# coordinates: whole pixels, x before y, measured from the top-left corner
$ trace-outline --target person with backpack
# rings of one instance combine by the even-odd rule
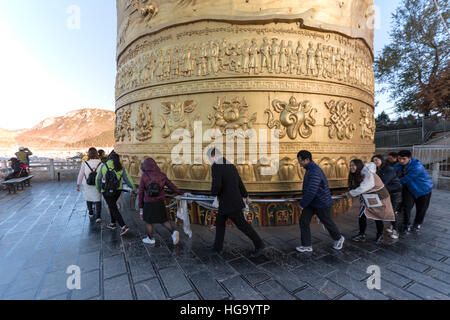
[[[121,236],[127,233],[129,229],[122,217],[118,208],[117,203],[122,191],[122,179],[130,188],[135,189],[135,186],[130,175],[125,168],[121,165],[119,154],[114,153],[109,155],[109,160],[105,163],[103,165],[98,172],[96,179],[96,187],[102,194],[110,210],[111,218],[111,222],[106,227],[113,230],[117,228],[116,222],[118,222],[121,228],[120,233]]]
[[[153,236],[153,224],[161,224],[171,233],[173,244],[176,245],[179,241],[179,232],[173,229],[168,219],[165,203],[165,195],[164,187],[167,187],[180,196],[184,194],[176,187],[160,169],[154,159],[148,157],[141,165],[142,175],[139,188],[139,206],[141,219],[146,223],[147,232],[148,236],[141,241],[147,244],[155,244],[155,240]]]
[[[30,163],[29,157],[34,154],[29,150],[30,149],[24,147],[20,147],[18,152],[15,154],[19,162],[29,167]]]
[[[95,219],[96,223],[101,223],[101,211],[102,207],[101,202],[101,193],[97,190],[96,185],[96,178],[98,170],[101,164],[97,150],[94,148],[90,148],[88,152],[88,159],[82,163],[79,173],[77,181],[77,190],[79,193],[81,185],[84,197],[87,203],[87,206],[91,220]],[[95,207],[95,215],[94,212],[94,205]]]
[[[13,168],[13,172],[6,176],[5,181],[28,176],[28,173],[25,164],[21,163],[20,162],[17,158],[11,158],[10,161],[12,170]]]

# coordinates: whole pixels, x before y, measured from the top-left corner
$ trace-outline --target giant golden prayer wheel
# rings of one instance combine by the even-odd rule
[[[140,176],[139,165],[148,156],[153,157],[174,183],[181,188],[198,192],[210,190],[210,165],[194,154],[194,150],[205,149],[213,140],[191,140],[190,163],[180,163],[172,158],[172,151],[181,141],[173,136],[178,128],[194,134],[194,121],[201,121],[202,132],[215,128],[227,139],[227,129],[258,130],[279,129],[279,152],[274,159],[252,155],[254,140],[245,139],[245,156],[226,153],[227,159],[234,161],[249,192],[255,193],[300,192],[304,170],[297,164],[296,155],[300,149],[310,150],[315,161],[324,171],[332,188],[346,187],[350,160],[356,158],[368,160],[375,150],[373,142],[375,130],[374,110],[373,39],[373,0],[146,0],[117,0],[118,21],[115,149],[121,155],[125,165],[135,179]],[[272,175],[262,175],[263,169],[275,166],[279,169]]]

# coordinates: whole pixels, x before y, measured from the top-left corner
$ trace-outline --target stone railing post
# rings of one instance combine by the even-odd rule
[[[56,179],[55,178],[55,172],[54,159],[50,159],[48,168],[49,174],[49,178],[52,180]]]

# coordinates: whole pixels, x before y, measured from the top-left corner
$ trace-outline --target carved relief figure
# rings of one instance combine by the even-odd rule
[[[249,117],[247,114],[248,106],[244,98],[241,101],[236,98],[232,100],[222,99],[218,98],[215,106],[214,107],[214,112],[207,117],[211,120],[212,126],[218,128],[224,135],[227,129],[232,129],[234,130],[239,129],[246,130],[252,128],[253,123],[256,121],[256,113],[255,113]]]
[[[193,100],[187,100],[182,103],[180,102],[176,104],[171,102],[162,102],[162,109],[164,116],[161,117],[161,133],[163,138],[167,138],[177,129],[182,128],[188,130],[192,136],[193,132],[193,122],[199,118],[198,113],[196,119],[191,119],[188,115],[193,113],[197,105]]]
[[[256,39],[252,39],[252,42],[249,51],[250,56],[249,69],[249,73],[252,69],[254,73],[254,74],[258,74],[258,63],[259,65],[258,58],[258,54],[260,51],[256,41]]]
[[[288,41],[287,52],[288,62],[289,68],[289,72],[290,74],[294,74],[294,72],[297,66],[296,67],[297,61],[297,56],[295,53],[295,49],[294,49],[292,41]]]
[[[218,60],[219,50],[217,46],[214,41],[209,41],[209,46],[207,51],[208,67],[208,74],[217,74],[218,70]]]
[[[362,128],[361,138],[364,139],[373,140],[374,138],[376,127],[374,116],[373,112],[368,108],[370,107],[366,107],[366,108],[361,110],[361,114],[360,125]]]
[[[268,37],[264,37],[260,52],[261,52],[261,71],[262,73],[264,68],[266,68],[267,72],[271,70],[271,64],[270,53],[271,47],[268,41]]]
[[[303,48],[301,44],[301,41],[298,41],[298,44],[296,49],[297,61],[297,74],[299,75],[303,74],[302,65],[303,67],[304,62],[305,54],[304,56]]]
[[[279,130],[279,138],[283,138],[287,134],[290,139],[296,139],[298,134],[305,139],[311,136],[312,132],[311,126],[315,125],[316,121],[314,118],[317,111],[316,109],[312,107],[309,101],[305,101],[297,103],[296,97],[291,97],[288,103],[279,100],[275,100],[272,102],[272,106],[275,111],[280,114],[279,120],[274,120],[274,116],[270,108],[265,110],[265,112],[268,116],[267,125],[270,129],[275,128]]]
[[[332,100],[324,105],[329,109],[331,116],[329,120],[325,119],[325,126],[329,127],[328,134],[332,140],[336,136],[339,140],[343,140],[344,138],[351,139],[356,128],[354,124],[351,121],[350,117],[350,113],[353,113],[353,107],[351,103],[346,102],[342,100],[336,101]]]
[[[285,73],[288,71],[288,55],[287,48],[284,40],[281,41],[280,50],[280,72]]]
[[[138,120],[137,120],[135,129],[136,131],[136,139],[139,141],[145,141],[151,138],[152,136],[152,129],[154,126],[153,122],[151,118],[151,110],[149,105],[144,103],[140,105],[139,109]]]
[[[320,42],[317,44],[317,48],[315,52],[315,60],[317,68],[317,76],[323,76],[323,53]]]
[[[280,72],[279,68],[280,52],[280,47],[277,42],[278,40],[277,38],[273,38],[272,41],[272,45],[270,50],[271,58],[271,68],[270,72],[273,73],[275,70],[276,74]]]
[[[241,64],[242,72],[247,73],[249,73],[250,52],[250,48],[249,41],[246,39],[241,47],[240,54],[241,52]]]
[[[315,51],[313,47],[313,43],[311,42],[309,42],[309,47],[307,50],[306,54],[307,58],[306,67],[306,74],[309,75],[315,75],[315,71],[314,73],[315,67]]]

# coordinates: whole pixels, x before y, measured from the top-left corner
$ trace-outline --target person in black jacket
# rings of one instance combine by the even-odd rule
[[[341,234],[336,225],[331,218],[332,200],[331,194],[326,177],[321,168],[312,161],[312,156],[309,151],[303,150],[297,154],[298,161],[301,166],[307,170],[303,180],[302,200],[300,202],[300,208],[302,212],[300,219],[301,241],[303,244],[295,249],[300,252],[312,252],[310,225],[311,220],[314,215],[318,217],[335,241],[333,247],[335,250],[341,250],[345,239]]]
[[[5,181],[11,180],[17,178],[25,177],[28,176],[25,165],[21,164],[19,160],[16,158],[12,158],[10,159],[11,165],[12,170],[13,168],[13,172],[6,176]]]
[[[388,164],[384,160],[382,155],[376,155],[372,157],[372,161],[377,167],[377,174],[381,179],[389,192],[391,201],[394,211],[396,221],[392,222],[392,226],[386,231],[391,233],[391,239],[398,239],[399,236],[398,231],[398,227],[397,223],[398,219],[398,213],[401,207],[402,201],[402,185],[399,178],[396,173],[393,167]]]
[[[216,219],[216,235],[214,244],[212,250],[216,252],[221,252],[223,248],[223,244],[225,233],[226,220],[231,219],[238,229],[251,239],[255,247],[255,251],[250,255],[253,257],[260,255],[265,246],[263,242],[251,225],[245,220],[243,212],[245,205],[243,198],[249,203],[248,194],[235,166],[222,156],[218,149],[214,148],[208,150],[208,155],[213,164],[211,168],[212,172],[212,182],[211,195],[218,197],[219,204],[218,213]]]

